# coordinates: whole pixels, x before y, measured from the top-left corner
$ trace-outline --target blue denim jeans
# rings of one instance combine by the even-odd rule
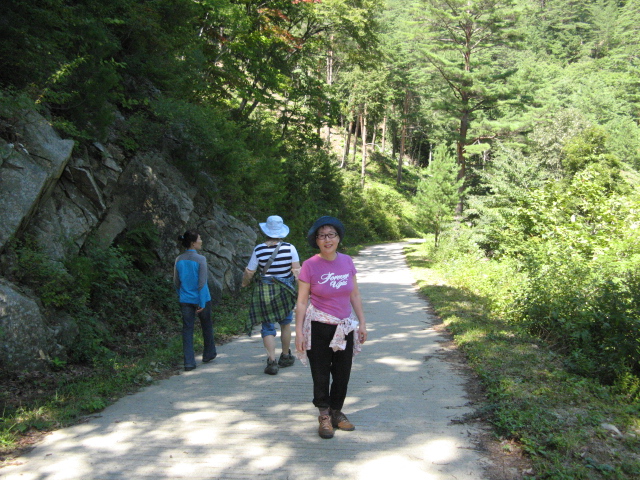
[[[262,322],[261,335],[264,339],[265,336],[276,336],[277,332],[276,333],[276,328],[274,323]],[[293,319],[293,310],[282,320],[279,322],[280,326],[287,325],[291,324]]]
[[[183,321],[182,335],[183,341],[184,367],[196,367],[193,338],[194,334],[194,325],[196,316],[199,317],[204,339],[203,361],[208,361],[216,356],[216,349],[214,341],[214,337],[213,324],[211,316],[211,303],[207,302],[204,309],[200,312],[196,313],[198,305],[194,304],[180,303]]]

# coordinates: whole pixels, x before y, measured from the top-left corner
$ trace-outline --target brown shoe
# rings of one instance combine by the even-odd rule
[[[328,439],[333,438],[334,434],[334,430],[332,424],[330,415],[321,415],[318,417],[319,423],[319,428],[318,432],[320,437],[324,439]]]
[[[334,428],[339,428],[340,430],[351,431],[355,430],[355,427],[341,411],[335,411],[331,410],[331,423]]]

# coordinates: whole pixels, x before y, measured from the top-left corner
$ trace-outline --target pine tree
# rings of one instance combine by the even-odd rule
[[[446,146],[442,145],[436,148],[433,159],[426,170],[426,177],[420,181],[416,198],[416,204],[418,208],[420,221],[425,225],[426,231],[434,233],[436,247],[438,244],[440,236],[447,223],[451,222],[458,202],[459,191],[464,181],[456,179],[458,171],[455,157],[450,155]]]
[[[520,37],[516,26],[518,11],[513,0],[421,0],[426,7],[419,17],[425,28],[418,38],[421,56],[430,66],[431,80],[439,90],[435,94],[433,108],[445,114],[455,132],[458,179],[464,180],[466,172],[467,147],[486,138],[495,136],[496,132],[488,132],[486,124],[492,114],[501,104],[514,98],[515,93],[507,80],[515,71],[509,60],[509,50],[518,44]],[[473,124],[484,117],[483,132],[472,131]],[[462,192],[460,192],[458,211],[462,212]]]

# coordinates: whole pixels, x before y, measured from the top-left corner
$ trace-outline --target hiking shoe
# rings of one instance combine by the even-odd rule
[[[293,365],[295,361],[295,357],[291,354],[291,350],[289,348],[289,353],[287,354],[286,355],[283,351],[281,354],[278,363],[279,366],[283,368],[292,366]]]
[[[332,425],[331,416],[329,415],[321,415],[318,417],[319,423],[319,427],[318,432],[320,437],[324,439],[328,439],[333,438],[334,434],[334,429]]]
[[[208,363],[213,360],[217,357],[217,353],[211,357],[207,358],[203,358],[202,362],[204,363]]]
[[[332,410],[330,414],[332,426],[341,430],[350,431],[355,430],[355,427],[341,411],[334,411]]]
[[[265,374],[274,375],[278,374],[279,367],[277,362],[274,358],[274,360],[267,359],[267,365],[264,371]]]

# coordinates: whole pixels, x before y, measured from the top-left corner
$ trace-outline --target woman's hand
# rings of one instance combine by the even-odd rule
[[[353,289],[350,295],[350,300],[354,311],[359,321],[358,333],[360,342],[361,344],[365,343],[367,337],[367,333],[365,317],[360,294],[356,277],[354,274],[353,281]]]
[[[305,352],[305,340],[303,335],[301,333],[299,336],[297,332],[296,334],[295,341],[296,351],[301,354]]]
[[[366,325],[360,324],[358,328],[358,333],[360,341],[361,344],[365,343],[367,339],[368,335],[367,328],[366,330]]]

